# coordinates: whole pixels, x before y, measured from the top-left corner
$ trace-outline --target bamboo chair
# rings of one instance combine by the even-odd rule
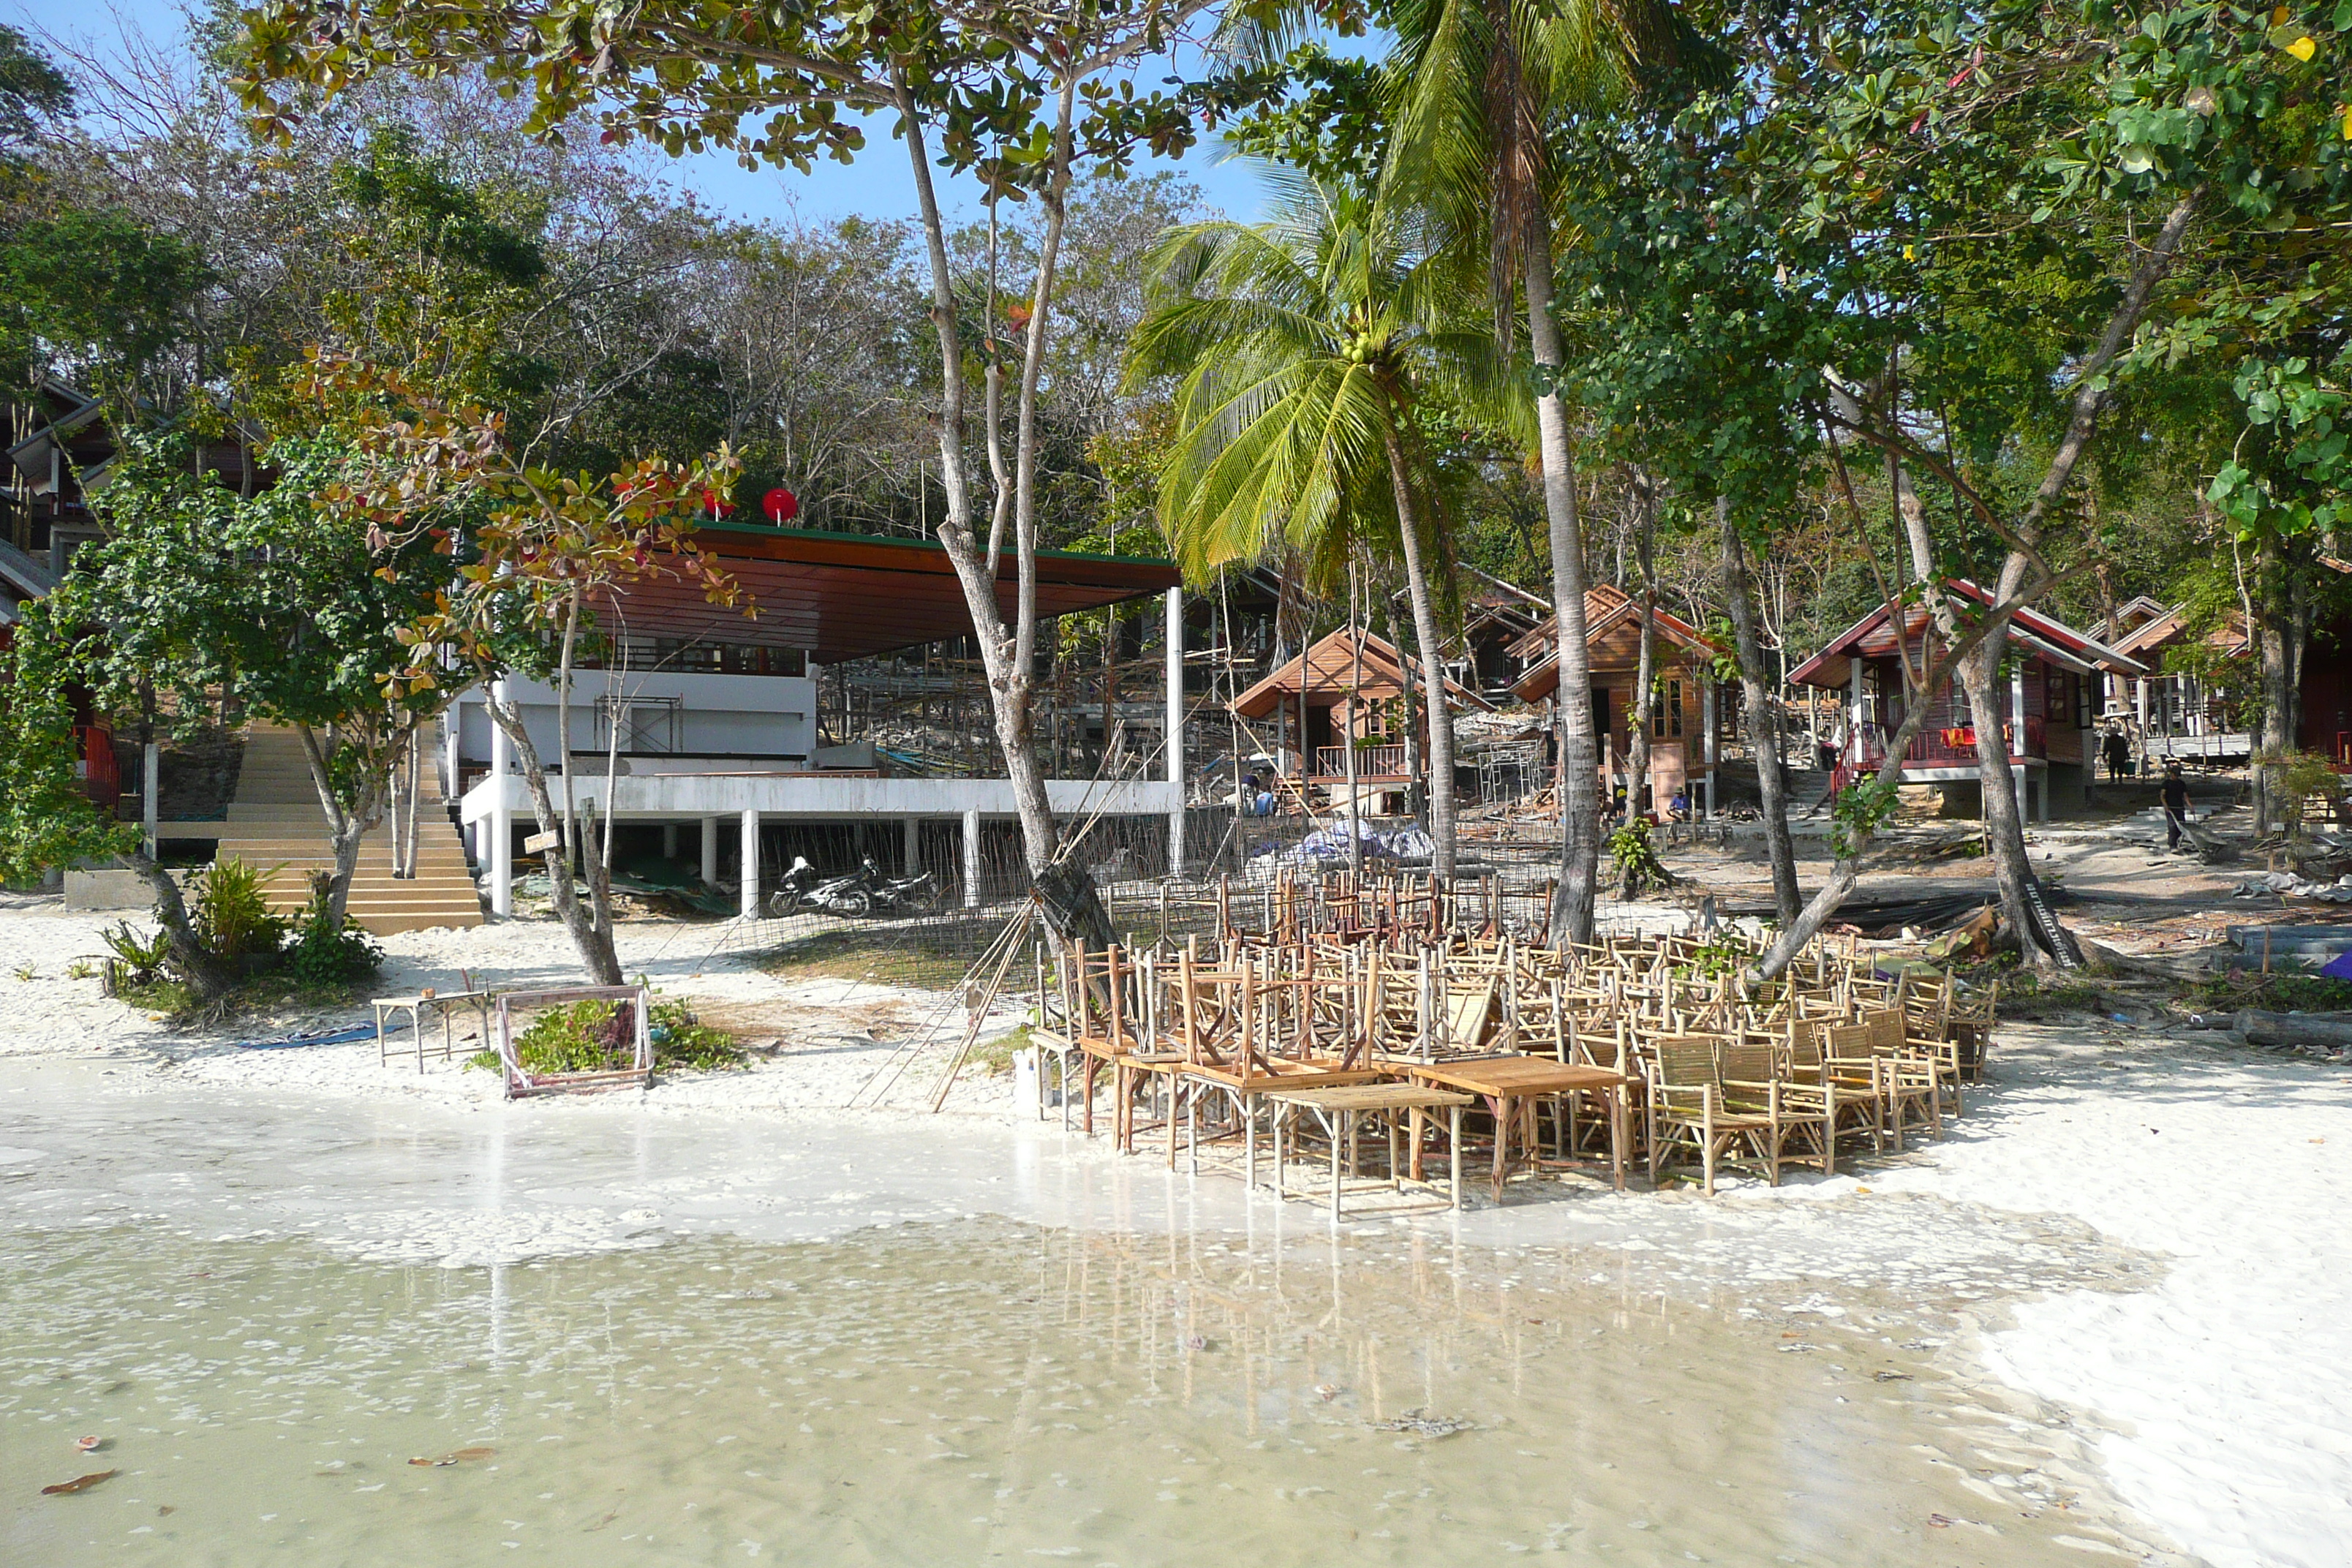
[[[1718,1054],[1718,1079],[1724,1091],[1726,1106],[1732,1113],[1763,1117],[1764,1125],[1750,1130],[1745,1137],[1765,1166],[1770,1184],[1777,1187],[1783,1164],[1813,1164],[1826,1176],[1834,1174],[1835,1085],[1819,1080],[1807,1084],[1780,1071],[1779,1053],[1772,1045],[1726,1044]],[[1792,1152],[1809,1148],[1812,1153]]]
[[[1873,1154],[1885,1154],[1888,1119],[1884,1069],[1875,1056],[1865,1051],[1858,1057],[1842,1058],[1832,1055],[1826,1037],[1832,1026],[1815,1022],[1792,1025],[1787,1047],[1790,1076],[1799,1082],[1820,1084],[1830,1095],[1833,1110],[1832,1130],[1835,1136],[1867,1137]]]
[[[1995,979],[1975,1001],[1961,1002],[1956,995],[1948,1026],[1958,1058],[1970,1082],[1980,1084],[1995,1026],[2000,984]]]
[[[1898,1005],[1866,1011],[1859,1021],[1871,1031],[1872,1049],[1880,1056],[1906,1058],[1927,1066],[1937,1090],[1936,1129],[1939,1137],[1944,1097],[1948,1092],[1951,1103],[1950,1114],[1956,1118],[1962,1114],[1960,1073],[1957,1051],[1947,1043],[1915,1043],[1908,1035],[1904,1013]]]
[[[1650,1173],[1654,1184],[1672,1149],[1685,1146],[1696,1154],[1702,1166],[1704,1193],[1714,1195],[1716,1168],[1744,1144],[1758,1152],[1774,1185],[1778,1180],[1777,1084],[1768,1081],[1763,1089],[1768,1110],[1733,1110],[1717,1063],[1727,1043],[1708,1036],[1663,1036],[1654,1040],[1657,1056],[1644,1117]]]
[[[1869,1023],[1829,1026],[1822,1034],[1824,1054],[1839,1073],[1858,1073],[1860,1062],[1874,1063],[1882,1102],[1885,1131],[1897,1152],[1901,1152],[1906,1126],[1918,1125],[1941,1137],[1938,1086],[1932,1064],[1900,1050],[1887,1051],[1877,1047]]]

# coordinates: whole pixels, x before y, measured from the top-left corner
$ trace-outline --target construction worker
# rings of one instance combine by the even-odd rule
[[[2167,761],[2160,790],[2160,801],[2167,826],[2168,852],[2177,852],[2186,827],[2189,796],[2180,765],[2177,761]]]

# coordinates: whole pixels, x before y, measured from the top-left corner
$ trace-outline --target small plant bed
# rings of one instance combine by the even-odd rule
[[[2264,975],[2252,972],[2235,970],[2183,988],[2175,1004],[2184,1011],[2201,1014],[2232,1013],[2248,1009],[2284,1013],[2352,1012],[2352,983],[2323,976],[2277,973]]]
[[[383,954],[364,932],[334,913],[324,878],[316,879],[309,906],[291,921],[271,912],[262,891],[264,875],[233,857],[208,865],[191,884],[192,922],[196,940],[214,964],[233,977],[226,991],[200,1005],[186,975],[178,973],[163,932],[141,933],[124,920],[102,934],[111,954],[104,968],[107,994],[182,1025],[214,1025],[234,1016],[352,1008],[366,998]]]
[[[595,1074],[626,1070],[633,1056],[633,1033],[614,1028],[619,1003],[590,999],[549,1007],[538,1012],[516,1040],[516,1056],[522,1069],[532,1075]],[[648,1035],[653,1047],[655,1070],[735,1070],[748,1066],[747,1056],[729,1032],[701,1022],[682,1000],[655,997],[649,1006]],[[466,1068],[496,1072],[501,1068],[498,1051],[487,1048],[467,1059]]]

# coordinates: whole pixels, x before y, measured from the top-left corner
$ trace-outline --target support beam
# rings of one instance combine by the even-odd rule
[[[446,709],[441,721],[444,730],[443,798],[453,803],[462,796],[461,758],[462,702],[461,699]]]
[[[704,816],[699,820],[700,880],[705,887],[714,887],[718,884],[719,863],[718,832],[719,818],[714,816]]]
[[[1167,590],[1165,613],[1166,675],[1166,709],[1163,730],[1168,782],[1181,786],[1185,781],[1184,634],[1182,593],[1180,587]],[[1171,875],[1181,874],[1185,861],[1185,813],[1181,800],[1169,817],[1168,870]]]
[[[920,822],[919,818],[909,816],[903,820],[903,845],[901,875],[909,877],[919,874],[920,869],[919,850],[919,837]]]
[[[662,826],[662,851],[665,860],[675,860],[678,853],[679,842],[678,826],[674,822],[665,822]]]
[[[488,860],[491,880],[491,909],[494,915],[504,917],[512,915],[512,814],[508,803],[506,780],[510,771],[510,745],[505,731],[492,720],[489,776],[494,789],[493,807],[488,824],[489,841]],[[490,701],[503,704],[506,686],[501,679],[491,686]]]
[[[146,854],[151,858],[155,857],[158,849],[160,746],[151,740],[144,746],[142,755],[142,784],[143,839]]]
[[[961,854],[964,908],[978,908],[981,903],[981,819],[978,811],[965,811],[961,820]]]
[[[755,810],[746,810],[741,815],[740,914],[746,921],[758,918],[759,910],[760,845],[760,814]]]

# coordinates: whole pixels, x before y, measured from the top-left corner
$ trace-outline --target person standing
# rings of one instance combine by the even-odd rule
[[[2167,763],[2160,790],[2160,801],[2166,822],[2168,837],[2168,852],[2177,852],[2186,826],[2189,796],[2179,763],[2175,761]]]
[[[2104,742],[2104,754],[2111,781],[2118,781],[2125,776],[2130,762],[2130,743],[2120,726],[2108,729]]]

